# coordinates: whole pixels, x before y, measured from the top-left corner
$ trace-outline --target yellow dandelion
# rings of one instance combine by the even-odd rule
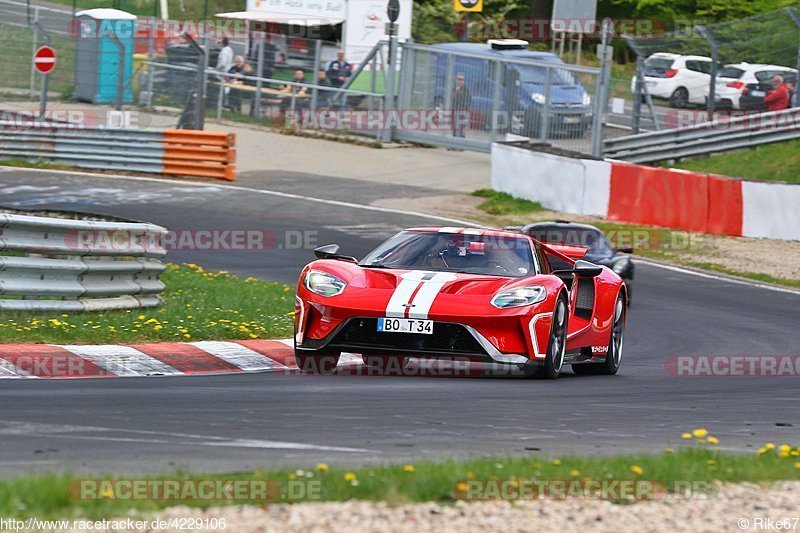
[[[463,482],[459,482],[456,486],[456,490],[460,492],[465,492],[468,490],[468,486],[467,483],[462,481]]]
[[[674,453],[674,449],[669,447],[665,449],[665,453]]]
[[[774,450],[775,448],[775,444],[771,443],[767,443],[764,445],[764,449],[769,450]]]
[[[580,476],[580,471],[576,469],[572,469],[570,472],[570,474],[572,477],[576,477]]]
[[[683,433],[681,436],[682,439],[690,439],[692,438],[692,434],[688,433]]]
[[[350,482],[355,481],[357,478],[356,474],[352,472],[348,472],[344,474],[344,480]]]
[[[560,459],[554,459],[552,462],[553,465],[560,465],[561,463]]]
[[[800,461],[794,463],[795,468],[800,469]]]
[[[710,460],[707,460],[707,464],[710,465],[716,465],[716,461],[712,459],[708,459]]]
[[[329,470],[329,466],[325,463],[320,463],[316,465],[317,470],[321,471],[322,472],[326,472]]]
[[[709,436],[707,439],[707,442],[711,444],[717,444],[719,443],[719,439],[713,436]]]
[[[631,470],[634,474],[639,475],[643,474],[644,470],[641,466],[637,465],[632,465],[631,468]]]
[[[702,428],[698,428],[698,429],[693,430],[692,434],[696,437],[698,438],[702,438],[708,435],[708,431],[707,430]]]
[[[413,465],[409,464],[403,466],[403,470],[406,472],[411,473],[415,471],[415,467]]]
[[[780,446],[779,445],[778,451],[779,449],[779,453],[783,453],[787,455],[792,451],[792,450],[791,446],[784,444]]]

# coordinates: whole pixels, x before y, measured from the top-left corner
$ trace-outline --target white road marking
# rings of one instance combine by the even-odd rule
[[[254,439],[240,439],[216,436],[104,427],[31,423],[12,421],[0,421],[0,435],[49,437],[79,440],[90,440],[116,442],[132,442],[220,447],[230,447],[276,449],[311,450],[357,453],[371,452],[367,449],[310,444],[297,442]],[[119,434],[144,435],[139,437],[113,436]],[[76,435],[81,432],[94,433],[94,435]]]
[[[290,193],[232,185],[220,184],[214,186],[215,188],[300,200],[355,209],[412,216],[452,223],[470,227],[481,227],[483,225],[454,218],[435,215],[430,215],[413,211],[364,205],[353,203],[312,197]],[[162,183],[173,185],[180,184],[184,186],[196,188],[208,187],[208,183],[199,183],[161,178],[107,174],[47,169],[37,169],[10,167],[15,171],[21,171],[35,173],[72,175],[81,176],[90,176],[100,178]]]
[[[116,345],[85,345],[81,346],[71,345],[59,345],[64,349],[95,364],[100,367],[118,376],[176,375],[183,375],[184,373],[161,361],[145,354],[131,347]]]
[[[653,262],[641,258],[637,256],[634,260],[638,263],[684,274],[736,284],[743,285],[784,293],[800,296],[800,291],[786,287],[784,287],[729,277],[721,275],[716,275],[712,273],[688,269],[676,266]]]

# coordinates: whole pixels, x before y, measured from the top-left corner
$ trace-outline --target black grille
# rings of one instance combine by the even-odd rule
[[[439,322],[434,323],[433,335],[420,334],[387,332],[377,332],[377,318],[353,318],[338,332],[328,346],[339,348],[358,348],[367,353],[415,353],[471,355],[475,354],[486,355],[485,351],[476,340],[463,325],[451,323]]]

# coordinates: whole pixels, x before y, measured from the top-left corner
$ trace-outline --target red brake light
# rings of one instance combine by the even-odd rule
[[[674,69],[668,69],[665,74],[666,79],[667,78],[671,78],[677,75],[678,74],[678,70]]]
[[[741,89],[745,86],[744,82],[740,81],[734,81],[727,83],[725,86],[737,89]]]

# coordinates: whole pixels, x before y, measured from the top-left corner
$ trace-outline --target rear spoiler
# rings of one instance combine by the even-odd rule
[[[588,247],[559,244],[547,244],[541,243],[543,249],[545,253],[566,261],[571,264],[574,264],[576,260],[583,259],[588,251]]]

